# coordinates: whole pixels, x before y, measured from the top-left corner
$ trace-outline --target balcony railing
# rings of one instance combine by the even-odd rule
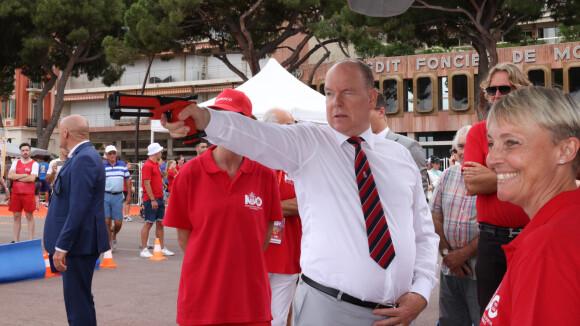
[[[34,82],[29,80],[27,85],[27,89],[35,89],[40,90],[44,88],[44,83],[42,82]]]
[[[26,126],[29,127],[36,127],[37,125],[37,120],[35,119],[27,119]],[[46,128],[47,124],[48,124],[48,120],[43,120],[43,128]]]

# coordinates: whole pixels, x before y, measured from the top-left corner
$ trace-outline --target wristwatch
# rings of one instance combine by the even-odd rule
[[[441,253],[442,257],[444,257],[449,253],[449,249],[448,248],[444,248]]]

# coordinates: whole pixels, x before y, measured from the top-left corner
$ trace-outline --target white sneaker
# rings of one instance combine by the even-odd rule
[[[126,216],[124,216],[123,221],[129,222],[133,221],[132,217],[128,215]]]
[[[117,248],[117,240],[112,240],[112,253],[116,252]]]
[[[175,253],[171,251],[166,248],[163,248],[161,251],[163,255],[168,256],[173,256],[174,254]]]
[[[153,256],[149,251],[148,249],[144,249],[140,251],[140,257],[147,258],[149,258]]]

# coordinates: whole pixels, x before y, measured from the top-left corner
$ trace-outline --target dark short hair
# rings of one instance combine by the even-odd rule
[[[376,109],[382,108],[380,107],[386,108],[386,101],[383,95],[379,92],[377,97],[377,101],[375,106],[375,110]]]
[[[26,147],[26,146],[30,148],[31,148],[31,145],[28,143],[21,143],[19,147],[19,149],[22,149],[22,147]]]
[[[196,147],[202,144],[202,143],[206,143],[204,144],[209,145],[209,141],[205,140],[206,139],[201,139],[197,145],[196,146]]]
[[[51,157],[50,155],[44,155],[43,157],[43,161],[46,162],[50,161]]]

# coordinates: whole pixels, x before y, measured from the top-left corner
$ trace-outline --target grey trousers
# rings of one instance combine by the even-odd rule
[[[439,326],[468,326],[480,324],[480,310],[477,293],[477,281],[470,279],[464,279],[453,276],[447,276],[440,273],[440,280],[439,315]]]
[[[382,320],[386,317],[372,314],[373,309],[362,307],[346,302],[339,300],[313,288],[300,279],[294,298],[293,315],[293,325],[298,326],[319,326],[330,325],[337,326],[341,325],[348,326],[371,326],[373,322]]]

